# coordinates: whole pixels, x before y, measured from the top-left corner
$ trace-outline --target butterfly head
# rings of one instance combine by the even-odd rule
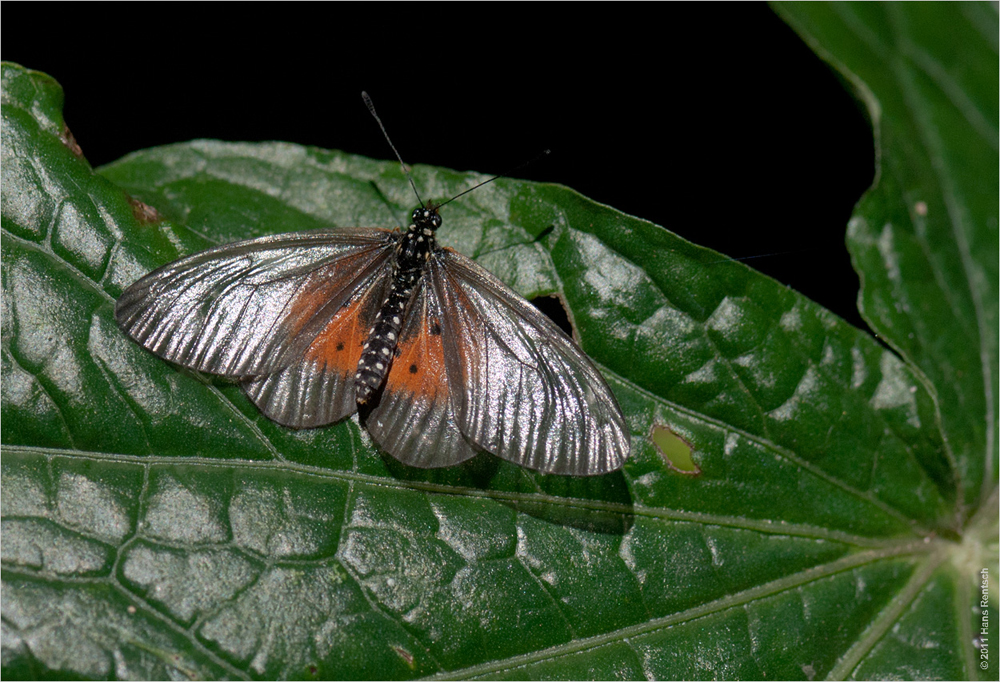
[[[414,225],[419,231],[428,230],[432,232],[436,231],[442,224],[442,220],[436,207],[432,206],[426,207],[419,207],[414,210],[411,216]]]

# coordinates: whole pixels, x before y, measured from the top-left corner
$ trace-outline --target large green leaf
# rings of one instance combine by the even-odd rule
[[[376,449],[354,419],[324,430],[290,431],[263,419],[237,388],[175,369],[121,336],[112,317],[114,298],[137,276],[184,253],[237,238],[330,225],[393,225],[414,203],[397,165],[285,144],[241,145],[199,142],[139,152],[95,174],[77,154],[62,121],[60,88],[47,76],[4,64],[3,86],[3,608],[2,657],[4,676],[168,677],[608,677],[973,677],[979,670],[968,607],[979,601],[970,576],[984,566],[982,544],[996,535],[996,475],[972,434],[959,448],[948,424],[932,356],[913,368],[813,303],[745,267],[558,186],[501,180],[448,206],[441,240],[478,260],[525,295],[557,294],[564,300],[584,346],[609,377],[632,427],[634,456],[620,473],[594,479],[539,476],[485,455],[462,467],[434,471],[410,470]],[[417,166],[416,184],[432,200],[455,195],[478,177]],[[670,467],[648,436],[653,432],[679,435],[693,450],[697,477]],[[977,465],[986,491],[970,497],[968,471]],[[887,323],[879,332],[906,352]]]
[[[859,301],[865,320],[915,366],[937,400],[943,430],[967,516],[997,485],[998,364],[998,166],[998,54],[996,5],[923,3],[908,7],[893,3],[775,5],[777,9],[821,55],[836,66],[867,105],[881,148],[877,182],[858,206],[850,225],[848,244],[864,286]]]

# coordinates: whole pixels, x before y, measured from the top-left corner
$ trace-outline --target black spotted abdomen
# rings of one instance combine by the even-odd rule
[[[356,400],[358,404],[365,405],[383,383],[392,364],[406,307],[412,295],[412,287],[400,288],[395,280],[388,297],[376,316],[374,325],[364,345],[355,377]]]
[[[428,257],[435,248],[434,232],[440,224],[440,218],[435,210],[422,207],[413,212],[414,222],[403,235],[396,249],[391,288],[375,319],[374,324],[364,345],[355,376],[356,403],[366,405],[383,384],[392,365],[408,305],[413,297]]]

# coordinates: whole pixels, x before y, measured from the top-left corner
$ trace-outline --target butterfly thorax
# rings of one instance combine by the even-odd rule
[[[394,254],[392,282],[388,293],[377,314],[364,345],[355,376],[356,402],[361,405],[366,405],[384,382],[394,358],[407,306],[413,297],[427,261],[436,246],[434,233],[441,223],[441,219],[436,209],[423,207],[413,210],[412,223],[400,238]]]

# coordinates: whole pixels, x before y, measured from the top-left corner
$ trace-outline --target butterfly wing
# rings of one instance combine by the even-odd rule
[[[172,362],[198,370],[233,377],[272,373],[298,361],[332,317],[362,289],[370,284],[385,266],[399,235],[388,230],[356,229],[314,231],[264,237],[218,247],[175,261],[147,275],[129,287],[116,302],[115,316],[122,330],[147,349]]]
[[[479,450],[462,435],[455,413],[456,395],[463,388],[454,385],[446,366],[442,311],[435,289],[428,285],[427,275],[421,280],[407,311],[399,336],[397,355],[383,387],[380,400],[367,416],[365,426],[382,448],[404,463],[421,468],[451,466],[474,456]]]
[[[335,311],[298,360],[276,372],[244,380],[243,387],[249,397],[267,417],[281,424],[295,428],[306,428],[320,426],[340,420],[357,409],[354,380],[363,346],[378,310],[387,295],[391,279],[391,268],[385,267],[360,285],[354,296]]]
[[[456,389],[452,402],[461,432],[476,445],[516,464],[547,473],[578,475],[603,474],[620,468],[630,451],[630,432],[614,395],[590,359],[544,315],[491,274],[461,254],[445,249],[432,256],[425,276],[441,309],[443,349],[449,383]]]

